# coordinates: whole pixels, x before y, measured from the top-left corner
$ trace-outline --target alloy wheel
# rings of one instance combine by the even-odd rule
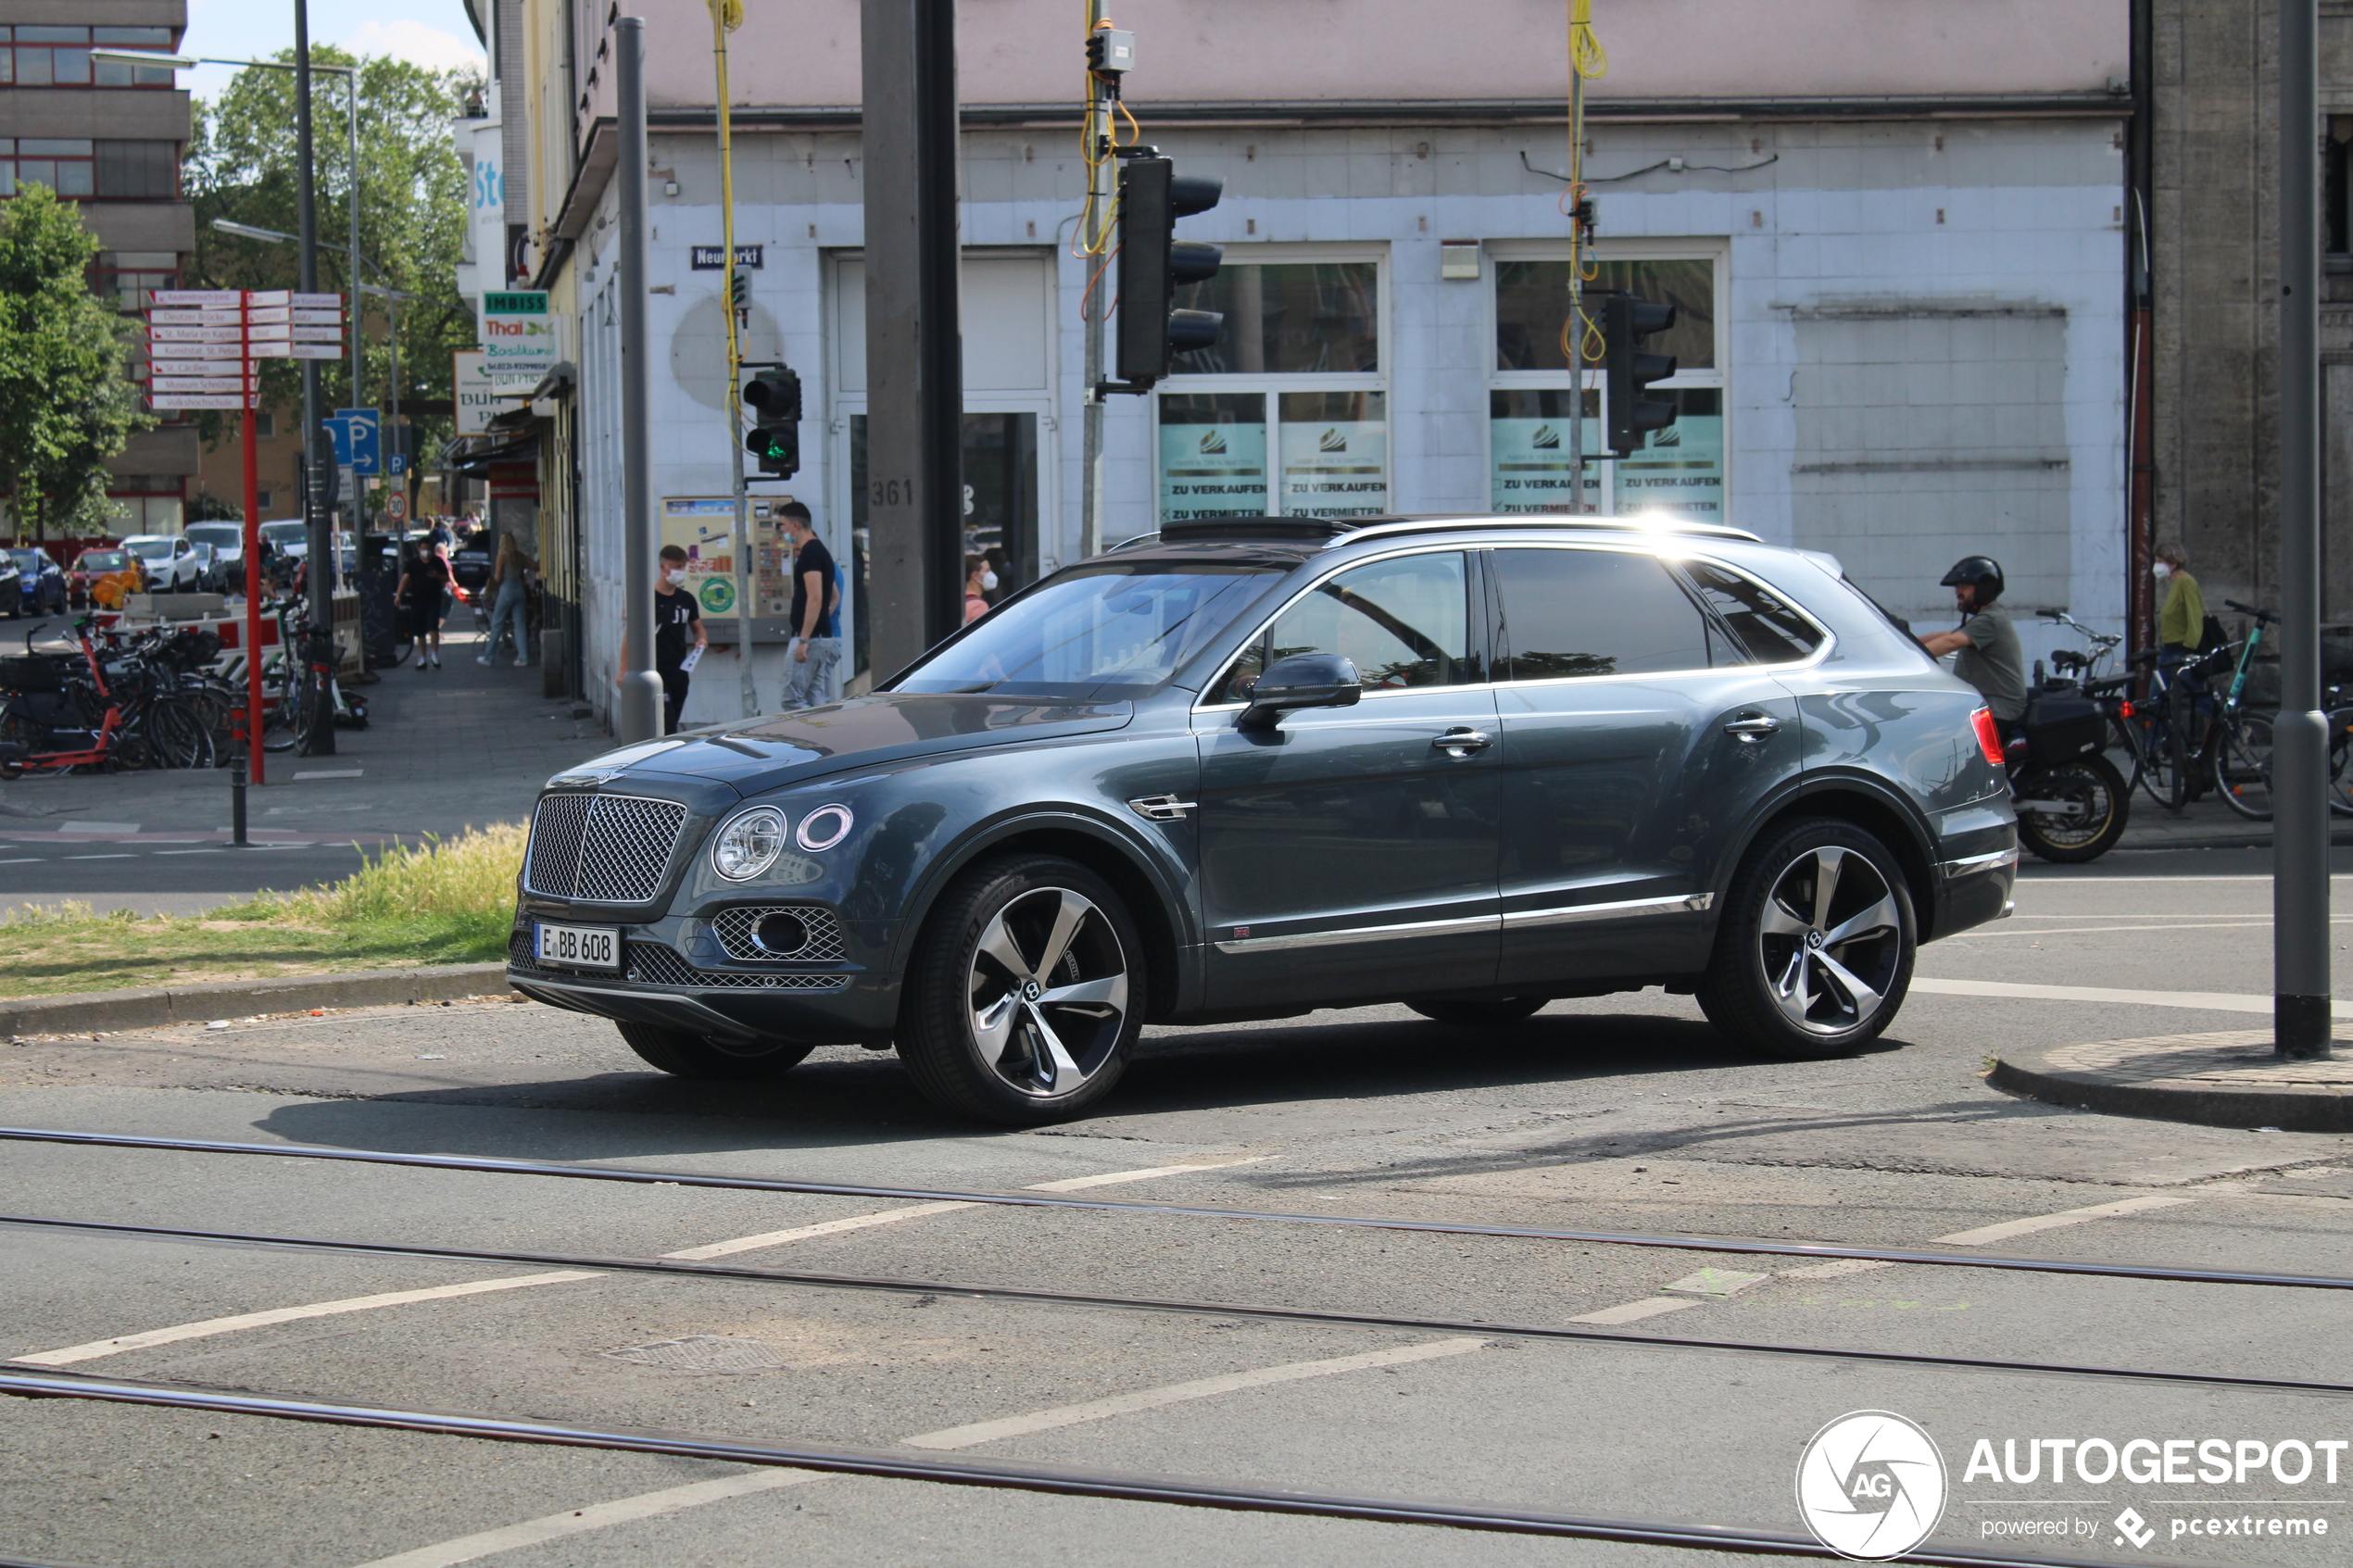
[[[1757,939],[1767,985],[1775,1003],[1792,1024],[1813,1035],[1841,1035],[1869,1022],[1880,1011],[1901,962],[1901,917],[1897,895],[1868,856],[1835,845],[1803,850],[1777,878],[1759,921]]]
[[[1110,1060],[1123,1035],[1129,1007],[1128,961],[1112,923],[1093,902],[1068,887],[1042,886],[1023,893],[1001,907],[982,930],[970,959],[968,998],[971,1035],[983,1064],[1006,1085],[1025,1096],[1057,1098],[1077,1092]]]

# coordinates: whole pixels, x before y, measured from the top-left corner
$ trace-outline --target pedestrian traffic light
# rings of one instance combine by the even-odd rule
[[[799,422],[802,413],[802,395],[799,376],[788,367],[779,365],[758,369],[743,387],[742,398],[753,410],[751,425],[745,437],[746,447],[759,458],[761,472],[785,477],[793,476],[799,467]]]
[[[1642,395],[1651,383],[1676,374],[1675,357],[1639,351],[1640,340],[1673,327],[1678,317],[1675,306],[1651,303],[1626,292],[1611,292],[1603,297],[1603,320],[1606,444],[1620,458],[1642,448],[1648,432],[1667,428],[1677,420],[1677,404]]]
[[[1115,371],[1126,391],[1142,393],[1169,373],[1171,353],[1207,347],[1218,341],[1223,320],[1219,312],[1173,308],[1175,288],[1214,277],[1222,262],[1222,246],[1174,238],[1174,220],[1214,208],[1222,194],[1222,181],[1214,177],[1175,175],[1172,162],[1148,148],[1124,160],[1119,187],[1118,328]]]

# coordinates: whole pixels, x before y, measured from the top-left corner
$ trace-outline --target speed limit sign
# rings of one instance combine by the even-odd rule
[[[408,497],[404,488],[395,487],[387,493],[384,508],[387,521],[396,524],[405,523],[408,517]]]

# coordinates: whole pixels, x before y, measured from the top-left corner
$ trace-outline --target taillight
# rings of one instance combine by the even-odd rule
[[[2121,702],[2120,709],[2120,715],[2128,719],[2135,716],[2135,709],[2133,703],[2129,700]]]
[[[1982,752],[1987,761],[1997,768],[2004,767],[2006,762],[2004,745],[1995,721],[1987,708],[1980,708],[1972,713],[1971,720]]]

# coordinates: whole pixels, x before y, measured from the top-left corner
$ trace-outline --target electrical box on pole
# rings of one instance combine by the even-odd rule
[[[1174,307],[1176,288],[1214,277],[1222,262],[1222,246],[1202,242],[1176,240],[1172,230],[1176,220],[1214,208],[1222,194],[1221,179],[1175,174],[1173,163],[1148,147],[1125,159],[1119,181],[1118,321],[1116,345],[1117,390],[1142,394],[1168,374],[1172,353],[1203,348],[1217,343],[1222,328],[1222,313]]]
[[[1640,340],[1672,328],[1678,316],[1675,306],[1651,303],[1623,291],[1603,295],[1604,395],[1607,445],[1620,458],[1643,447],[1647,433],[1674,424],[1679,409],[1674,402],[1644,395],[1652,383],[1676,374],[1675,357],[1641,351]]]
[[[799,468],[799,422],[803,412],[801,383],[798,373],[787,366],[758,367],[742,389],[742,399],[752,410],[743,444],[758,458],[761,473],[790,478]]]

